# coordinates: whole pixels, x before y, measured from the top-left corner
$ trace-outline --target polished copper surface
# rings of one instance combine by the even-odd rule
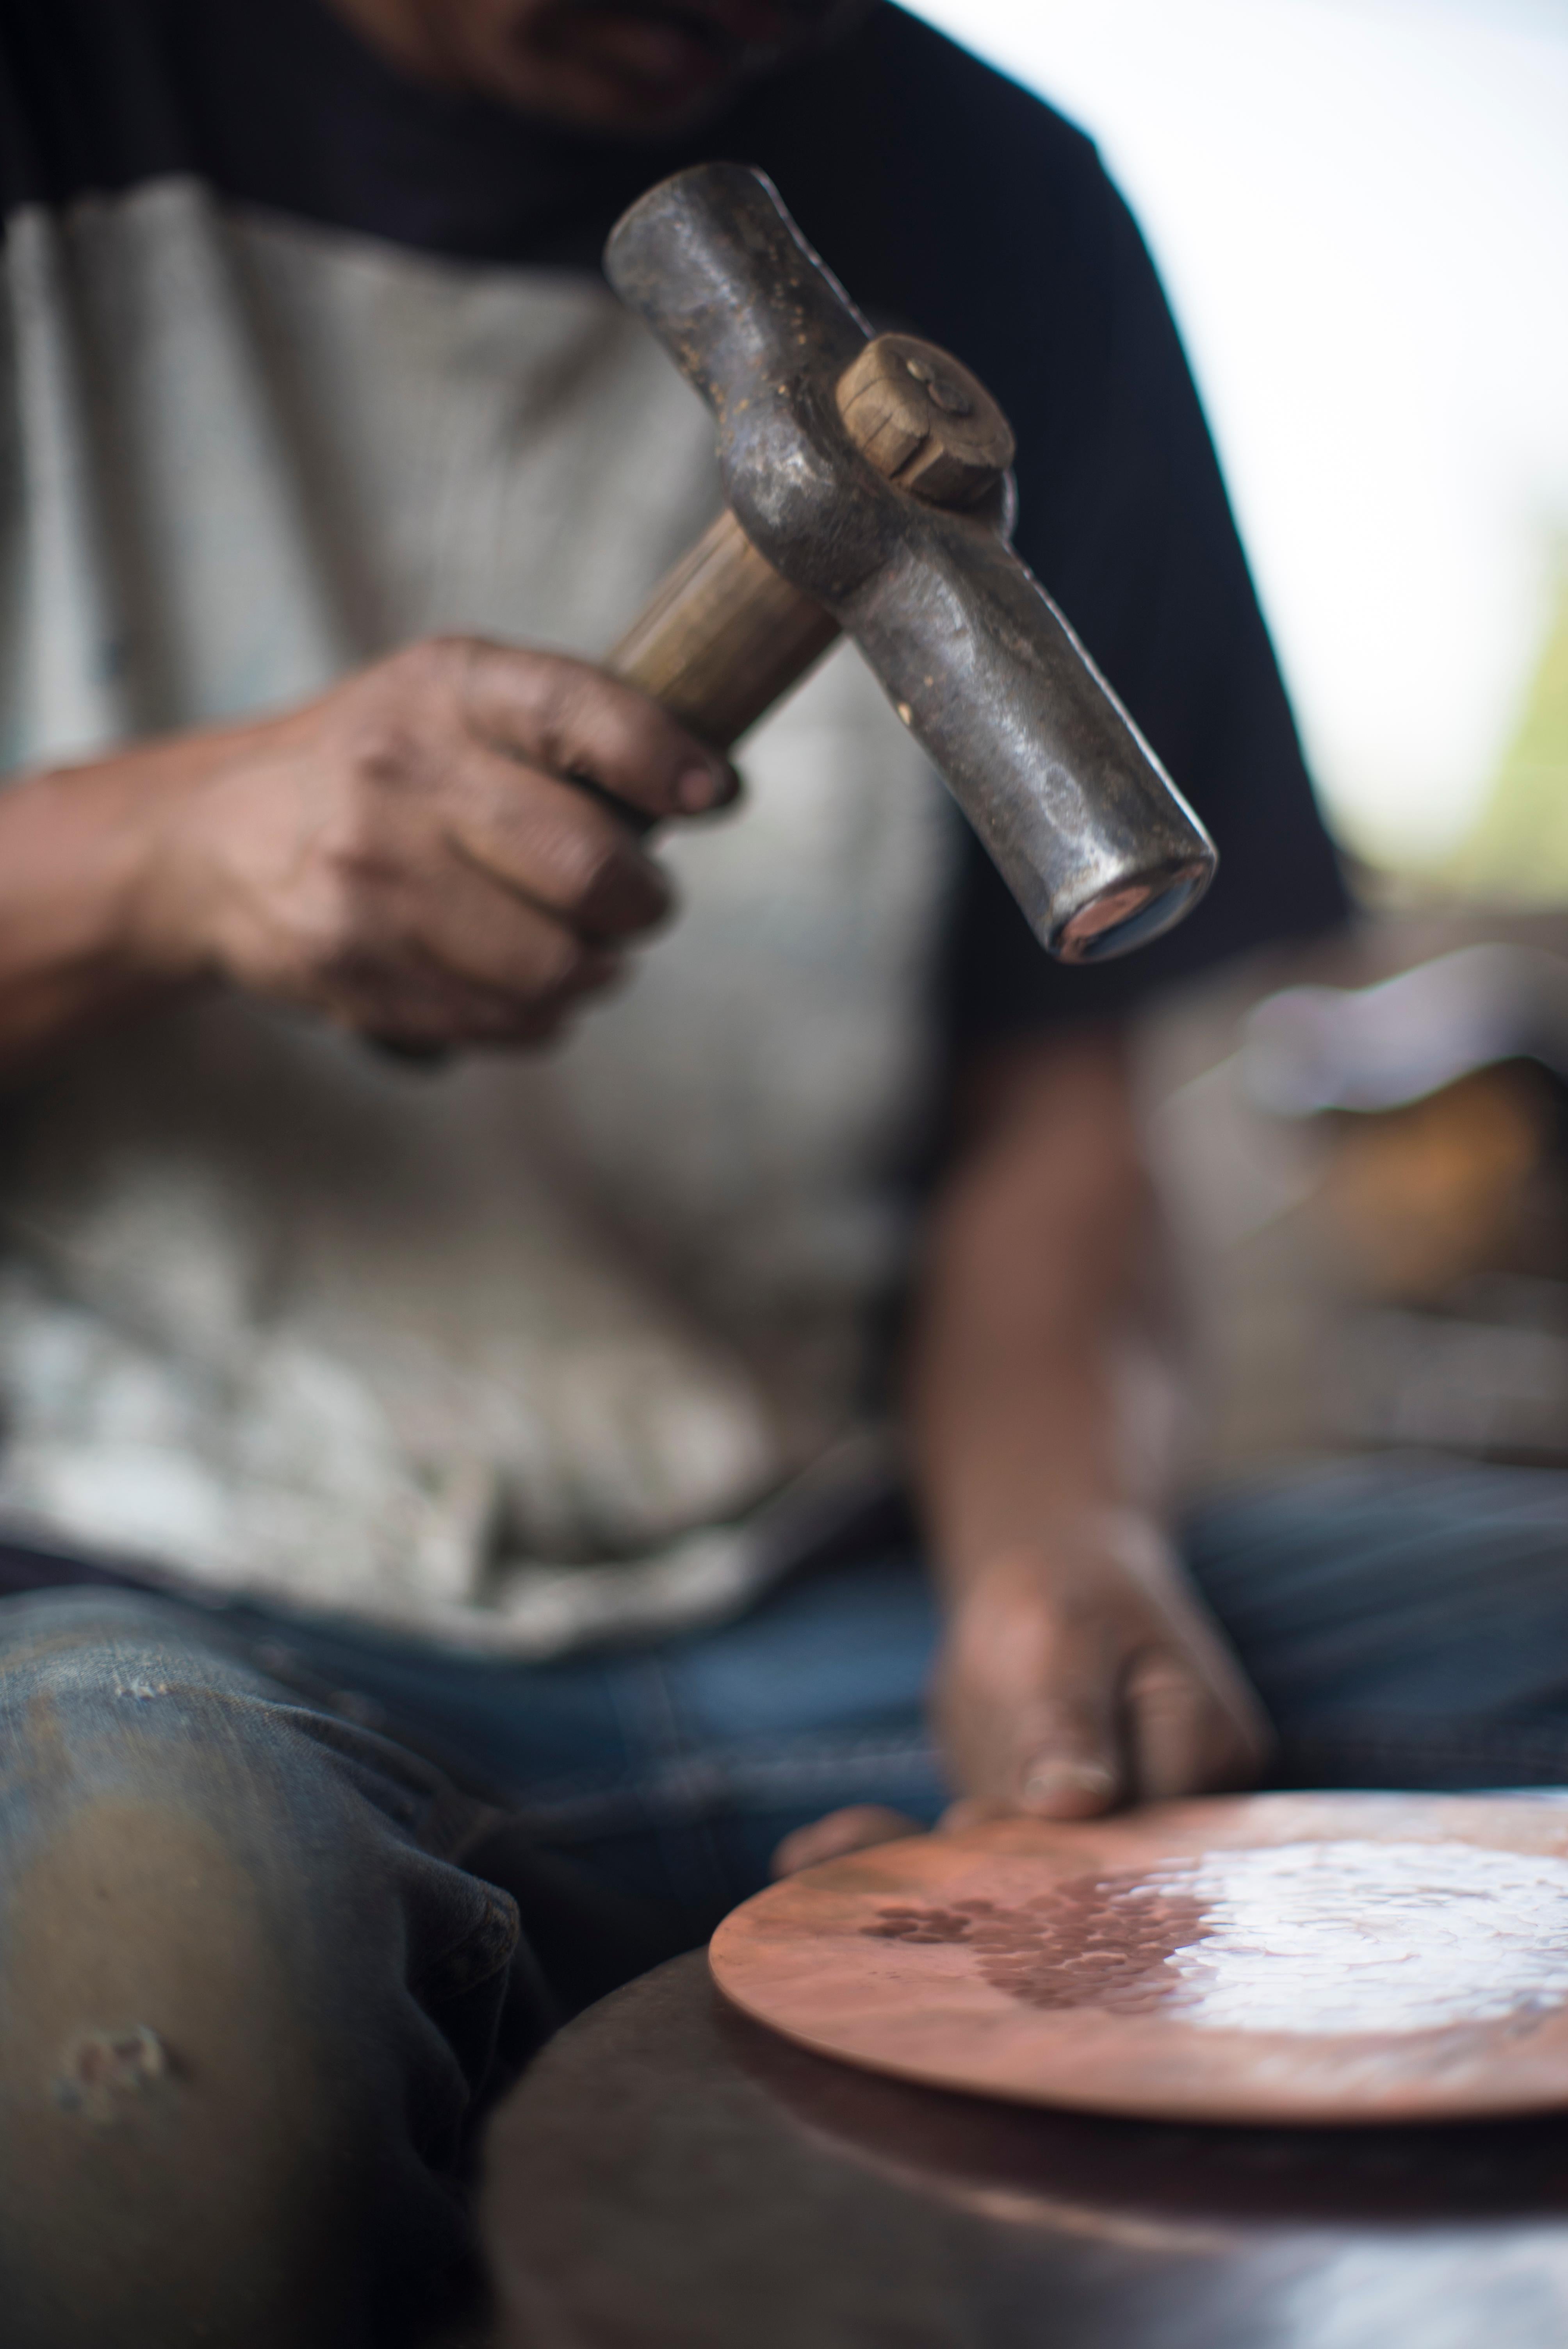
[[[1527,2111],[1568,2104],[1568,1827],[1561,1806],[1519,1798],[1331,1795],[1210,1799],[1068,1826],[1012,1819],[953,1836],[907,1839],[830,1862],[762,1892],[724,1921],[709,1951],[716,1982],[744,2012],[818,2052],[917,2081],[1026,2102],[1183,2119],[1313,2123],[1421,2120]]]

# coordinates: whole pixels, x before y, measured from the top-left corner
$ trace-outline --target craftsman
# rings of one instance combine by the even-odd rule
[[[1275,1728],[1291,1769],[1408,1784],[1561,1775],[1562,1747],[1457,1720],[1450,1641],[1395,1723],[1383,1697],[1422,1640],[1419,1495],[1395,1500],[1376,1638],[1313,1572],[1355,1499],[1210,1511],[1187,1547],[1265,1702],[1184,1571],[1162,1518],[1171,1451],[1153,1236],[1119,1034],[1150,989],[1340,917],[1341,894],[1181,351],[1139,236],[1078,133],[894,8],[782,0],[0,0],[0,143],[8,305],[0,362],[0,1057],[7,1089],[0,1295],[3,1807],[0,1816],[0,2279],[13,2344],[390,2341],[465,2255],[459,2169],[483,2096],[557,2008],[634,1961],[625,1895],[710,1914],[786,1863],[877,1831],[877,1805],[934,1818],[949,1793],[1063,1816],[1258,1777]],[[931,336],[989,383],[1018,432],[1019,542],[1221,843],[1222,875],[1190,922],[1126,962],[1069,971],[1048,961],[854,655],[841,650],[741,751],[747,778],[593,664],[717,506],[710,419],[595,266],[620,209],[665,172],[716,154],[760,164],[874,321]],[[1476,1665],[1473,1716],[1528,1706],[1531,1640]],[[887,1429],[902,1402],[940,1638]],[[600,1889],[578,1900],[505,1824],[509,1812]],[[1250,1573],[1284,1521],[1300,1532],[1293,1572]],[[923,1710],[934,1652],[941,1760]],[[611,802],[660,820],[645,845]]]

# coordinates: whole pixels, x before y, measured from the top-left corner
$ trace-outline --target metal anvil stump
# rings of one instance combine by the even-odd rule
[[[1010,548],[1012,434],[985,389],[949,356],[906,336],[872,337],[868,324],[797,231],[767,178],[743,166],[717,162],[685,171],[651,190],[622,218],[606,245],[605,270],[617,294],[645,319],[714,412],[728,511],[664,584],[606,665],[646,688],[708,740],[727,747],[844,631],[855,640],[903,719],[934,761],[1047,949],[1068,962],[1104,958],[1145,942],[1181,919],[1206,887],[1216,864],[1214,847],[1062,616]]]

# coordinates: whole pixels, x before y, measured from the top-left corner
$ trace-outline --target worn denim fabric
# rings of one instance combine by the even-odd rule
[[[442,1654],[343,1628],[93,1586],[0,1601],[0,2297],[16,2349],[150,2344],[388,2342],[466,2254],[463,2159],[487,2093],[551,2020],[548,1978],[567,2009],[682,1938],[761,1881],[776,1837],[838,1803],[885,1800],[931,1818],[947,1795],[922,1715],[937,1623],[929,1587],[913,1558],[895,1555],[798,1578],[741,1621],[656,1646],[531,1668]],[[1408,1461],[1339,1466],[1215,1501],[1186,1530],[1189,1562],[1275,1718],[1280,1783],[1454,1787],[1568,1784],[1568,1475]],[[631,1894],[675,1904],[646,1933]]]
[[[536,1835],[626,1889],[707,1915],[757,1889],[779,1836],[842,1802],[883,1801],[932,1819],[949,1794],[923,1714],[937,1628],[935,1603],[918,1560],[902,1553],[799,1578],[738,1621],[665,1642],[536,1666],[484,1661],[245,1608],[212,1617],[267,1670],[333,1695],[356,1718],[415,1743],[459,1778],[518,1810]],[[1212,1501],[1183,1530],[1189,1568],[1232,1637],[1280,1733],[1277,1784],[1449,1787],[1568,1783],[1568,1473],[1385,1457],[1296,1474]]]
[[[459,2172],[468,2118],[491,2066],[509,1989],[529,2008],[514,1899],[460,1863],[488,1816],[420,1757],[274,1683],[183,1612],[131,1594],[67,1588],[5,1602],[0,1640],[0,2295],[5,2340],[16,2349],[112,2341],[119,2349],[210,2339],[230,2344],[380,2341],[468,2252]]]

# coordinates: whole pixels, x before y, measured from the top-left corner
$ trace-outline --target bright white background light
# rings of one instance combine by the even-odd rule
[[[1476,815],[1518,715],[1551,618],[1556,552],[1568,530],[1568,0],[915,0],[921,14],[1051,100],[1094,135],[1150,238],[1185,336],[1328,810],[1349,843],[1387,861],[1421,864],[1444,854]]]

